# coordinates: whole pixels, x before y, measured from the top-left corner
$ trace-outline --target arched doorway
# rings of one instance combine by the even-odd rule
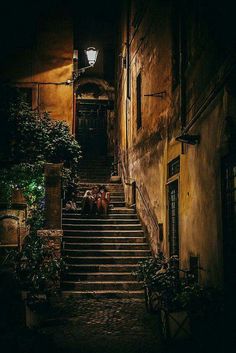
[[[79,143],[80,143],[84,159],[93,158],[98,158],[101,156],[113,156],[114,144],[114,110],[113,106],[114,98],[114,90],[106,81],[99,79],[88,79],[90,78],[80,80],[76,90],[76,97],[75,136]]]

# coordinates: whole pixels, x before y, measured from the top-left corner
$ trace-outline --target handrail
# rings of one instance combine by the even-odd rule
[[[150,205],[147,205],[145,198],[139,186],[135,183],[136,184],[136,188],[138,191],[145,206],[147,211],[148,211],[149,216],[151,216],[153,222],[157,230],[159,231],[159,224],[158,224],[156,219],[155,219],[151,210],[149,206]]]
[[[151,218],[154,225],[157,231],[159,232],[159,225],[157,222],[157,221],[153,215],[153,214],[140,188],[137,184],[135,180],[135,179],[130,178],[126,178],[126,173],[125,168],[123,164],[123,160],[121,159],[119,159],[117,163],[118,164],[120,163],[122,168],[122,172],[124,177],[124,181],[125,185],[132,186],[135,182],[135,189],[138,191],[142,201],[145,207],[145,209],[147,213]],[[131,206],[133,206],[137,203],[135,203]]]

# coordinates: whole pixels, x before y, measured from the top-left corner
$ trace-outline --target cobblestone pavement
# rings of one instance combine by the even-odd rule
[[[44,321],[40,328],[34,329],[29,329],[25,327],[22,318],[24,315],[21,309],[17,315],[19,322],[11,319],[6,326],[0,326],[0,344],[2,353],[155,353],[181,353],[185,352],[192,353],[203,353],[194,348],[190,342],[173,342],[172,345],[162,342],[159,326],[158,315],[147,313],[144,302],[140,301],[107,299],[100,300],[90,299],[59,298],[48,308],[47,312],[43,314]]]
[[[52,327],[43,328],[44,333],[53,334],[53,339],[56,343],[58,347],[58,352],[99,353],[101,352],[106,353],[148,353],[157,352],[156,347],[161,344],[158,335],[157,318],[146,313],[145,304],[139,301],[123,300],[88,300],[79,300],[75,311],[72,318],[60,318],[56,326],[54,322]]]
[[[72,312],[72,316],[62,317],[48,321],[48,326],[41,329],[41,333],[51,335],[55,352],[60,353],[143,353],[158,353],[177,352],[170,347],[166,347],[162,344],[159,330],[157,316],[149,314],[146,311],[144,303],[140,301],[122,300],[101,300],[79,300],[73,307]]]

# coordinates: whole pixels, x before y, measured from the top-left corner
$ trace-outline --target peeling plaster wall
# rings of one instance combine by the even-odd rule
[[[231,64],[217,46],[217,41],[210,40],[209,27],[204,22],[206,17],[201,18],[202,23],[201,32],[193,17],[194,13],[188,12],[187,29],[189,34],[196,33],[195,37],[187,40],[191,42],[189,62],[185,72],[186,83],[187,123],[198,113],[198,118],[188,133],[200,135],[200,145],[182,145],[174,139],[181,133],[179,103],[179,85],[173,87],[174,78],[173,65],[173,37],[171,31],[172,6],[170,1],[147,1],[146,10],[142,11],[141,19],[136,28],[132,25],[137,12],[134,1],[131,1],[130,35],[131,97],[127,99],[127,68],[118,64],[117,106],[120,155],[123,167],[119,168],[125,182],[135,180],[146,201],[149,212],[137,190],[137,210],[148,235],[153,253],[161,249],[168,255],[169,250],[168,229],[168,184],[167,167],[169,162],[180,155],[180,173],[170,180],[178,179],[179,191],[179,251],[181,266],[189,268],[189,256],[199,256],[199,264],[204,270],[199,273],[201,283],[216,284],[222,283],[223,270],[221,188],[221,158],[228,153],[227,140],[225,133],[226,118],[228,113],[236,119],[235,98],[226,94],[225,87],[226,72]],[[137,132],[136,89],[136,77],[140,71],[142,76],[142,126]],[[128,56],[124,45],[127,41],[127,11],[123,13],[121,24],[120,47],[120,56]],[[163,225],[163,241],[161,241],[159,231],[155,228],[153,219]],[[131,187],[125,186],[126,204],[131,204]],[[147,97],[143,95],[167,91],[164,98]]]

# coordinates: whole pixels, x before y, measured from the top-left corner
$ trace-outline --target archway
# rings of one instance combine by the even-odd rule
[[[109,85],[107,81],[95,78],[84,78],[79,80],[79,82],[76,88],[76,103],[75,126],[75,136],[81,146],[84,159],[85,159],[103,156],[113,156],[114,150],[114,88]]]

